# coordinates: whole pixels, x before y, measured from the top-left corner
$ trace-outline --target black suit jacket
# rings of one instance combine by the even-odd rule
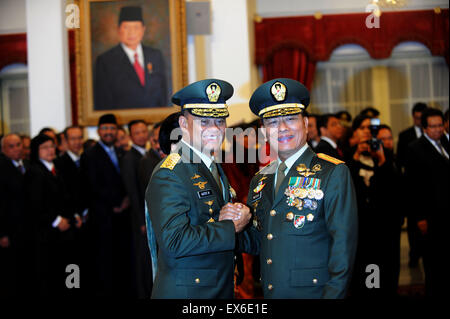
[[[328,142],[322,139],[320,141],[314,150],[317,153],[323,153],[333,157],[336,158],[343,160],[342,156],[340,156],[337,150]]]
[[[81,172],[81,167],[77,167],[75,163],[69,155],[66,153],[55,161],[59,170],[61,176],[66,186],[69,198],[68,205],[70,205],[73,210],[81,216],[85,208],[87,208],[87,204],[85,198],[86,194],[83,185],[82,177]]]
[[[0,237],[7,236],[21,236],[19,235],[24,229],[24,223],[26,219],[25,212],[26,212],[25,208],[25,177],[14,165],[10,159],[3,155],[0,155]],[[29,164],[25,160],[23,163],[26,170],[29,170]]]
[[[32,213],[31,217],[38,240],[48,241],[60,238],[60,232],[51,225],[58,216],[69,219],[70,223],[74,226],[74,212],[66,203],[69,199],[66,189],[58,168],[55,164],[57,174],[55,177],[40,161],[32,163],[31,167],[26,174],[26,185],[29,202],[28,210]],[[71,232],[65,232],[63,236],[68,237]]]
[[[135,231],[139,230],[141,226],[145,225],[144,206],[144,192],[141,188],[138,175],[138,167],[141,159],[143,155],[133,147],[129,151],[125,153],[121,163],[121,170],[126,190],[130,199],[131,210],[132,218],[132,224]]]
[[[397,147],[397,163],[400,169],[404,169],[407,165],[408,159],[407,155],[408,153],[408,145],[412,142],[418,139],[417,138],[416,132],[414,126],[411,126],[405,130],[400,133],[399,136]]]
[[[449,171],[449,160],[442,156],[426,137],[422,137],[410,144],[408,155],[411,161],[408,167],[408,172],[411,172],[411,198],[414,202],[415,214],[418,220],[426,219],[428,223],[428,229],[431,237],[442,236],[447,232],[444,228],[447,224],[442,222],[444,217],[449,212],[450,208],[448,197],[450,192]]]
[[[106,152],[98,142],[97,144],[81,155],[81,166],[84,183],[89,195],[88,199],[89,213],[90,219],[94,222],[101,223],[106,219],[110,218],[113,213],[113,207],[119,207],[126,196],[126,193],[122,178]],[[115,148],[120,163],[120,152]]]
[[[152,173],[154,169],[161,160],[161,159],[160,155],[155,151],[156,150],[150,149],[140,161],[138,171],[140,183],[142,190],[145,192],[146,189],[150,180]]]
[[[161,51],[153,48],[142,45],[144,56],[145,86],[142,86],[134,68],[120,44],[97,57],[94,74],[94,110],[121,109],[141,108],[161,106],[166,106],[168,102],[168,96],[165,65]]]

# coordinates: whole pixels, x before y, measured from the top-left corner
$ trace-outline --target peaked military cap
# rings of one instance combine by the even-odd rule
[[[127,6],[126,7],[122,7],[120,11],[119,20],[118,24],[120,25],[122,21],[139,21],[143,22],[142,9],[141,7]]]
[[[267,82],[258,87],[252,95],[249,104],[253,113],[262,118],[266,118],[303,113],[309,105],[310,99],[309,91],[307,89],[301,82],[287,78],[277,78]]]
[[[201,117],[206,117],[223,118],[229,116],[228,108],[226,102],[233,94],[234,90],[231,84],[225,81],[217,79],[207,79],[195,82],[185,87],[173,95],[172,100],[173,103],[182,107],[182,110],[187,110],[192,114]]]

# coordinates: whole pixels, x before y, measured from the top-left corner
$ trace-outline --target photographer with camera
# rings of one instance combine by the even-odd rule
[[[359,227],[358,247],[355,264],[355,269],[351,287],[352,295],[356,297],[390,297],[396,295],[398,280],[399,236],[399,231],[401,223],[400,206],[401,196],[399,175],[392,156],[386,156],[382,140],[377,138],[380,128],[380,120],[363,115],[358,115],[354,120],[352,127],[359,142],[353,147],[347,162],[351,172],[357,196]],[[380,273],[379,278],[380,284],[378,289],[369,289],[366,285],[366,267],[372,264],[378,265]]]

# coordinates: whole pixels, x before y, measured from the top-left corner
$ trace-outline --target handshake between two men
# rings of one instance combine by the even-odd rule
[[[223,206],[220,212],[219,221],[225,220],[229,220],[233,221],[235,228],[235,232],[237,233],[242,231],[248,223],[251,217],[250,208],[245,205],[241,203],[228,203]]]

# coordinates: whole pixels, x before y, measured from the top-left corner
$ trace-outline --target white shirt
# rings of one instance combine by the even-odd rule
[[[135,60],[134,56],[136,52],[138,56],[139,65],[140,64],[144,69],[144,58],[143,51],[141,43],[140,42],[136,49],[137,50],[132,50],[122,43],[121,42],[121,46],[125,52],[128,57],[132,66],[133,64],[134,66]]]
[[[41,162],[51,173],[54,166],[53,162],[49,162],[42,159],[40,159]],[[61,221],[62,218],[59,214],[54,221],[53,220],[52,227],[56,228],[59,224]]]
[[[422,129],[420,127],[416,126],[414,126],[415,131],[417,139],[418,137],[419,139],[422,135]]]
[[[206,166],[207,168],[211,170],[211,166],[213,159],[207,155],[201,152],[191,145],[183,140],[182,138],[181,141],[191,149],[192,149],[195,154],[200,157],[203,162]]]
[[[132,144],[132,147],[138,151],[142,156],[144,156],[146,152],[146,149],[135,144]]]
[[[309,146],[306,142],[305,145],[301,148],[294,154],[289,157],[289,158],[285,160],[285,163],[287,167],[284,172],[285,177],[286,176],[293,165],[304,152]],[[274,186],[275,188],[277,177],[278,168],[275,173]],[[277,169],[281,162],[282,162],[278,157],[278,162]]]
[[[444,147],[442,147],[442,151],[437,144],[437,142],[429,137],[425,132],[424,135],[428,140],[435,148],[439,153],[448,158],[449,158],[449,156],[446,151]],[[443,152],[444,154],[441,153]]]
[[[201,152],[191,145],[183,140],[182,138],[181,141],[186,145],[193,150],[194,153],[200,157],[202,161],[211,172],[212,167],[211,166],[212,163],[214,158],[212,158],[205,154]],[[222,179],[220,178],[222,186],[222,190],[223,190],[222,196],[225,198],[224,194],[225,190],[225,188]]]
[[[335,149],[337,149],[337,145],[336,142],[335,142],[331,139],[325,136],[321,136],[321,139],[327,142]]]
[[[317,146],[319,142],[315,140],[311,140],[310,143],[312,147],[313,148],[317,147]]]
[[[21,159],[18,161],[12,160],[13,165],[17,168],[17,167],[22,166],[24,167],[23,162]]]
[[[78,162],[76,161],[80,160],[80,156],[78,155],[77,155],[69,150],[67,150],[67,153],[69,156],[73,161],[74,162]]]
[[[42,159],[40,159],[40,160],[49,171],[52,172],[54,166],[53,162],[49,162]]]

